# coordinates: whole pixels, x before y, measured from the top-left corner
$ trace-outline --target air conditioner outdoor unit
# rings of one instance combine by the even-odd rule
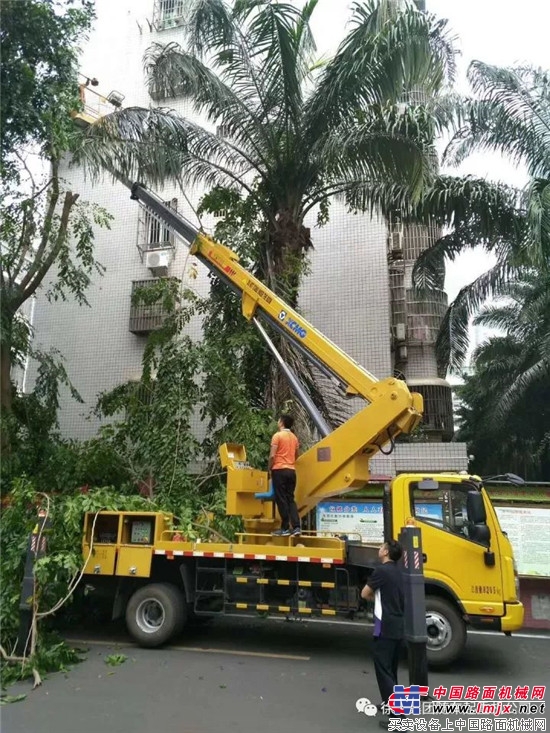
[[[146,252],[145,261],[146,267],[150,269],[153,273],[158,275],[167,273],[171,258],[171,250],[165,249],[161,249],[157,250],[151,250]]]
[[[406,327],[404,323],[398,323],[396,324],[395,325],[395,336],[396,340],[401,342],[406,340]]]

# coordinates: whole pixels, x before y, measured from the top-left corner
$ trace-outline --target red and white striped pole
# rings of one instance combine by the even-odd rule
[[[408,646],[409,668],[409,684],[428,685],[426,610],[421,531],[417,526],[406,526],[401,529],[399,540],[403,548],[402,567],[404,586],[404,635]]]

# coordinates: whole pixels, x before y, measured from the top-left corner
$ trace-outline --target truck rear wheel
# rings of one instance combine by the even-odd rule
[[[149,584],[140,588],[131,596],[126,609],[126,625],[132,637],[143,647],[156,647],[162,645],[182,630],[187,618],[187,609],[183,594],[175,585],[164,583]]]
[[[447,600],[434,596],[426,596],[427,649],[428,664],[433,667],[441,667],[449,665],[461,655],[466,643],[466,626],[457,609]]]

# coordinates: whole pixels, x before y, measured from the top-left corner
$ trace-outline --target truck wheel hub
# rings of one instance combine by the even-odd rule
[[[450,642],[452,635],[451,625],[445,617],[438,613],[429,611],[426,615],[427,631],[427,648],[440,650],[446,647]]]
[[[142,632],[149,633],[154,633],[161,628],[165,620],[165,614],[163,606],[159,602],[154,599],[144,599],[139,605],[136,611],[136,622]]]

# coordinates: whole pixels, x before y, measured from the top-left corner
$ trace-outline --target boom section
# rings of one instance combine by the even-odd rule
[[[136,182],[132,187],[132,198],[138,200],[178,234],[188,245],[193,255],[241,296],[243,316],[250,321],[257,316],[268,322],[307,355],[324,373],[337,379],[349,395],[357,394],[370,402],[379,396],[379,380],[343,351],[241,265],[237,254],[199,230],[182,216],[170,208],[157,196]]]

